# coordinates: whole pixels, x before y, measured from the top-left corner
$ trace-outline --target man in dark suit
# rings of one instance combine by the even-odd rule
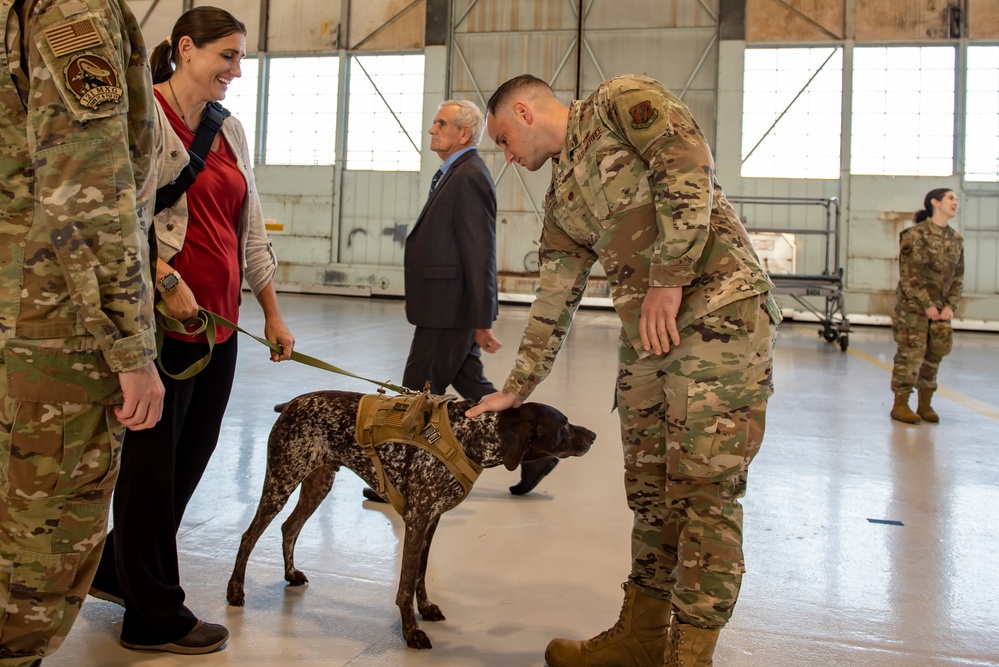
[[[482,111],[470,100],[443,101],[428,131],[431,137],[430,147],[444,162],[433,178],[430,195],[405,243],[405,308],[409,322],[416,327],[403,378],[404,386],[421,390],[429,380],[431,393],[444,394],[451,385],[460,395],[477,401],[497,390],[484,375],[480,350],[495,353],[502,345],[490,329],[498,314],[496,243],[496,201],[494,184],[487,168],[476,149],[485,127]],[[509,489],[517,496],[530,492],[559,462],[555,457],[521,464],[521,481]],[[381,500],[373,490],[365,489],[366,499]]]

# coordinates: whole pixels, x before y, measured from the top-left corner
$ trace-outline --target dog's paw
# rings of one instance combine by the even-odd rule
[[[284,577],[290,586],[300,586],[305,584],[309,581],[306,575],[299,570],[294,569]]]
[[[430,602],[428,602],[424,605],[419,606],[419,611],[423,620],[434,622],[446,620],[444,615],[438,606]]]
[[[408,648],[421,649],[429,649],[433,647],[426,633],[421,629],[416,629],[407,637],[406,641]]]
[[[226,599],[229,605],[232,606],[240,607],[244,606],[245,596],[242,586],[234,583],[230,582],[227,588]]]

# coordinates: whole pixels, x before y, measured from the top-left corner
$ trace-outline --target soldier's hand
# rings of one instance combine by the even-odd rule
[[[948,306],[945,306],[941,312],[939,319],[945,321],[949,321],[953,319],[954,313],[952,309]]]
[[[124,405],[115,408],[115,415],[119,422],[132,430],[141,430],[151,428],[161,419],[165,391],[153,361],[137,370],[119,373],[119,380],[124,396]]]
[[[504,390],[484,396],[478,404],[466,411],[465,416],[468,418],[474,418],[487,411],[498,412],[512,407],[514,408],[519,407],[523,404],[523,400],[517,395],[511,392]]]
[[[671,341],[674,346],[679,344],[680,340],[676,322],[676,318],[682,298],[682,287],[650,287],[642,304],[640,323],[640,333],[644,349],[651,350],[658,355],[669,351]]]
[[[494,336],[491,329],[475,329],[474,335],[475,341],[479,346],[482,349],[489,353],[494,353],[502,348],[502,343]]]
[[[936,321],[941,319],[940,312],[936,306],[931,306],[925,310],[926,317],[932,321]]]

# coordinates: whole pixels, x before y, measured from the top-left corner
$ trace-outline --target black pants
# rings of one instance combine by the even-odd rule
[[[237,338],[234,334],[224,343],[215,345],[210,363],[196,376],[179,382],[159,373],[166,390],[162,420],[152,429],[125,433],[121,469],[113,500],[113,529],[109,534],[94,583],[95,588],[124,597],[126,609],[120,637],[126,642],[147,645],[171,642],[189,633],[198,619],[184,604],[185,594],[180,584],[177,536],[182,517],[216,446],[233,379],[237,354]],[[205,355],[208,345],[165,338],[161,355],[168,370],[176,373]]]
[[[416,327],[403,378],[403,385],[414,390],[422,390],[429,379],[431,393],[443,395],[450,385],[463,397],[477,401],[487,395],[496,392],[495,386],[485,378],[480,349],[474,338],[474,329],[452,329]]]

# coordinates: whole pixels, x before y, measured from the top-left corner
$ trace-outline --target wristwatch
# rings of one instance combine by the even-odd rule
[[[164,293],[173,290],[178,286],[180,279],[180,274],[176,270],[164,276],[156,285],[156,288],[159,292]]]

